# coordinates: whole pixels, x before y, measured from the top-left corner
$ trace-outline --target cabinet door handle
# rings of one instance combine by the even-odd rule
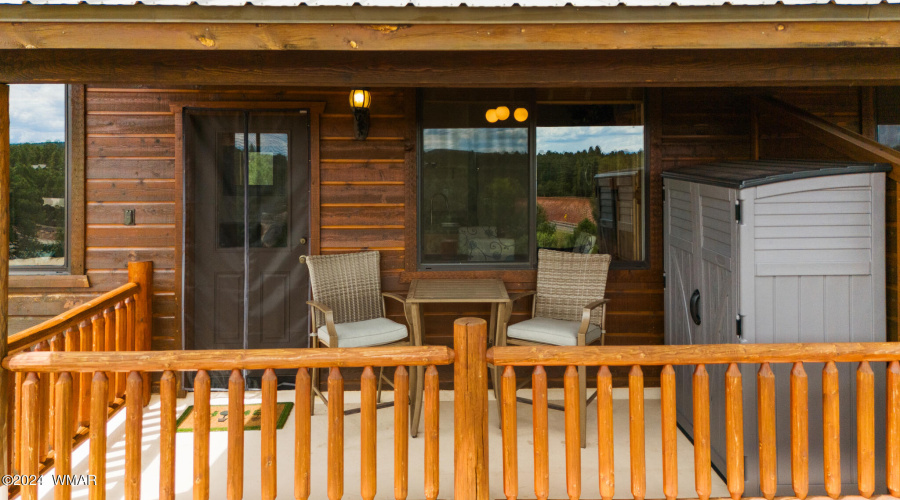
[[[700,308],[700,294],[699,290],[695,290],[692,295],[690,299],[689,308],[690,315],[693,322],[697,325],[701,325]]]

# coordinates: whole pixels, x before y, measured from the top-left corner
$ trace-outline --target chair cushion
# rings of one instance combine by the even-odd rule
[[[560,320],[540,317],[536,317],[509,326],[507,332],[508,337],[527,341],[560,346],[577,346],[577,334],[580,327],[580,322]],[[591,324],[586,333],[586,344],[591,344],[602,336],[602,331],[599,326]]]
[[[336,324],[335,328],[338,339],[338,347],[366,347],[387,344],[401,340],[409,336],[406,326],[385,318],[376,318],[369,320]],[[322,326],[317,330],[319,340],[327,346],[330,339],[326,326]]]

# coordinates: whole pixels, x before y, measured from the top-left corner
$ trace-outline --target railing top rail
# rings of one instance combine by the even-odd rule
[[[361,367],[447,365],[455,360],[454,350],[444,346],[393,346],[389,347],[315,349],[300,348],[288,349],[168,351],[106,352],[36,352],[22,353],[5,358],[2,362],[3,367],[12,371],[27,372],[93,372],[166,371],[273,369],[347,367]]]
[[[890,342],[875,342],[871,343],[808,343],[752,344],[676,345],[638,346],[570,346],[566,347],[546,346],[525,346],[493,347],[487,351],[487,362],[501,366],[570,366],[631,366],[636,365],[651,366],[742,363],[757,363],[828,362],[894,361],[900,359],[900,343]]]
[[[130,282],[46,321],[9,337],[9,353],[12,354],[21,351],[50,338],[66,329],[74,327],[122,301],[139,293],[140,285],[136,283]]]

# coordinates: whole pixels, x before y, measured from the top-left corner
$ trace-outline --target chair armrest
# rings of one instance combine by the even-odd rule
[[[601,328],[605,328],[605,307],[609,300],[604,298],[605,299],[600,299],[590,303],[583,308],[583,314],[581,323],[578,334],[580,338],[585,335],[589,327],[592,311],[600,306],[604,308],[603,314],[601,316]]]
[[[325,325],[330,337],[330,341],[329,345],[332,346],[336,345],[334,342],[337,336],[334,324],[334,313],[332,308],[324,304],[313,301],[307,301],[307,304],[313,308],[317,309],[325,315]],[[314,329],[316,336],[318,333],[318,328],[323,325],[318,325],[314,314],[313,319]]]
[[[509,300],[510,304],[511,304],[521,299],[526,297],[535,295],[537,291],[534,290],[530,291],[518,293],[513,294],[509,296]]]
[[[403,297],[397,294],[388,292],[382,292],[382,296],[385,298],[389,298],[399,302],[405,307],[406,303],[406,299]]]

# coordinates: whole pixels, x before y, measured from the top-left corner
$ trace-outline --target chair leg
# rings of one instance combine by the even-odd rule
[[[581,447],[586,448],[586,367],[582,366],[578,367],[579,389],[580,421],[580,431]]]
[[[315,405],[317,393],[318,381],[318,369],[314,368],[311,368],[311,382],[310,399],[311,397],[310,406],[310,413],[312,416],[315,412]]]

